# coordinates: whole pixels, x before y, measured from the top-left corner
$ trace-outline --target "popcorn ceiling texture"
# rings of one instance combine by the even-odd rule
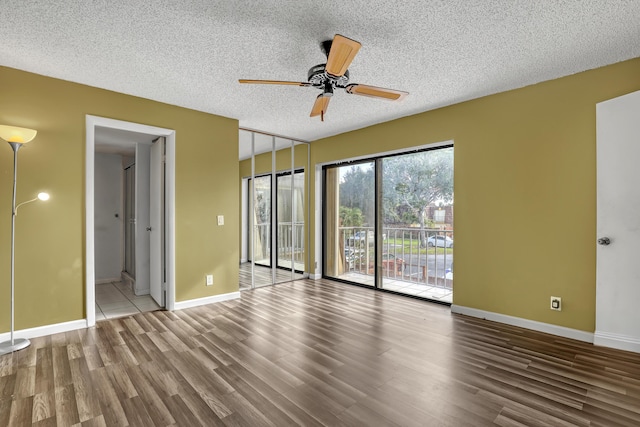
[[[278,1],[178,0],[87,0],[1,0],[0,9],[0,65],[239,119],[240,126],[309,141],[482,96],[555,78],[640,56],[640,0],[520,0],[409,0],[393,2],[386,0],[282,0]],[[410,95],[399,103],[351,95],[337,90],[324,121],[308,117],[319,90],[295,86],[239,85],[238,78],[306,81],[308,68],[326,61],[318,45],[338,33],[359,41],[363,46],[350,67],[351,82],[409,91]]]

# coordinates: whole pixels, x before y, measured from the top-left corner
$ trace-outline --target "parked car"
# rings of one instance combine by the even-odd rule
[[[362,231],[356,231],[353,235],[348,237],[346,242],[351,246],[357,246],[364,245],[367,240],[369,245],[374,245],[374,234],[373,230],[366,231]]]
[[[444,236],[439,235],[435,236],[432,236],[427,239],[427,246],[432,247],[436,247],[453,248],[453,240],[447,236]]]

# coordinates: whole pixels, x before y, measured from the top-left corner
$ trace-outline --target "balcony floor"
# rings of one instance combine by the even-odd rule
[[[403,280],[400,277],[394,278],[383,277],[383,289],[420,297],[436,300],[448,303],[452,303],[452,296],[453,292],[452,288],[444,287],[438,287],[424,283],[417,283],[413,281]],[[338,279],[354,282],[373,287],[374,285],[374,276],[356,272],[349,272],[338,276]]]

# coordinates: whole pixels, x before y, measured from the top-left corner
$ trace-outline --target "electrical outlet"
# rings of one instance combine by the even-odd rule
[[[550,299],[550,306],[551,310],[560,311],[562,310],[562,306],[561,299],[562,298],[558,297],[551,296]]]
[[[213,285],[213,275],[206,275],[206,285],[209,286]]]
[[[224,224],[224,215],[218,215],[217,218],[217,222],[219,226],[225,225]]]

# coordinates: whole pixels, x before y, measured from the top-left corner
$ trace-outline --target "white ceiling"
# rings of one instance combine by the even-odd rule
[[[309,141],[493,93],[511,89],[640,56],[640,0],[442,0],[438,1],[332,0],[229,1],[225,0],[97,0],[90,2],[71,0],[3,0],[0,10],[0,61],[1,65],[238,119],[240,126]],[[305,81],[308,68],[326,61],[319,47],[320,42],[338,33],[362,42],[362,48],[350,67],[351,81],[409,91],[409,97],[397,103],[336,92],[324,121],[308,117],[318,90],[306,87],[238,84],[239,78]]]

